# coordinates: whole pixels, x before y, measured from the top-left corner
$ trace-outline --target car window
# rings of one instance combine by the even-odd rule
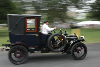
[[[37,21],[36,23],[36,18],[26,18],[26,32],[31,32],[36,31],[36,25]]]

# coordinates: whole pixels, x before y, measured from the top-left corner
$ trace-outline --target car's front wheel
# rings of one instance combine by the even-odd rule
[[[87,54],[87,48],[85,44],[80,42],[79,42],[74,45],[73,46],[71,50],[72,57],[77,60],[81,60],[85,58]]]

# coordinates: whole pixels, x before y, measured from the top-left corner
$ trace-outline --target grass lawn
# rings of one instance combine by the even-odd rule
[[[10,43],[6,41],[9,40],[8,32],[8,28],[2,28],[4,29],[0,29],[0,48],[2,44],[8,44]]]
[[[86,42],[100,42],[100,29],[81,29],[81,35],[84,35],[85,37]]]
[[[81,34],[79,35],[84,36],[85,36],[86,43],[87,42],[100,42],[100,29],[80,29],[81,31],[80,30]],[[4,29],[0,29],[0,48],[2,44],[8,44],[10,43],[6,41],[9,40],[8,32],[8,28],[2,28]],[[73,29],[63,29],[62,28],[63,34],[65,30],[69,33],[67,34],[71,34],[71,30]],[[59,33],[59,29],[55,30],[57,32],[55,33]]]

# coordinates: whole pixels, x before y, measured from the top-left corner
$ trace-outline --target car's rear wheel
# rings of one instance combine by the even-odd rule
[[[87,54],[87,48],[85,44],[80,42],[79,42],[74,45],[73,46],[71,51],[72,57],[76,60],[81,60],[85,58]]]
[[[14,64],[18,65],[23,63],[27,60],[28,56],[28,52],[26,48],[24,46],[18,45],[13,47],[12,47],[9,52],[8,55],[9,60]]]
[[[63,50],[66,46],[67,45],[65,37],[61,34],[57,33],[52,35],[48,38],[47,46],[48,44],[48,47],[51,51],[58,52]]]

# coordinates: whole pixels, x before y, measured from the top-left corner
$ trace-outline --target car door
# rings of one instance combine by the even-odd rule
[[[38,45],[38,33],[37,26],[38,28],[37,21],[37,17],[33,17],[27,18],[26,16],[25,21],[25,43],[30,47],[38,47],[37,43]]]

